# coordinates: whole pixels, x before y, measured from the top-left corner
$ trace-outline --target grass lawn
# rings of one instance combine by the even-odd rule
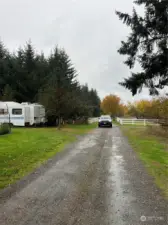
[[[47,160],[63,149],[66,144],[71,142],[75,140],[77,135],[80,135],[88,132],[97,126],[94,124],[89,125],[72,125],[66,126],[59,131],[55,128],[12,128],[12,134],[0,136],[0,189],[1,189],[13,183],[39,166]]]
[[[154,176],[156,183],[163,191],[166,197],[168,198],[168,139],[165,137],[154,134],[154,132],[150,132],[151,128],[141,127],[137,126],[121,126],[121,129],[128,138],[128,139],[130,143],[134,149],[138,154],[141,160],[143,160],[151,175]],[[151,129],[155,129],[155,127],[154,127]]]

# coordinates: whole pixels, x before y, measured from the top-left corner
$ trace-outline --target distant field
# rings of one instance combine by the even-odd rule
[[[121,128],[124,133],[128,138],[130,143],[138,154],[140,158],[145,164],[149,172],[154,176],[156,183],[164,192],[166,196],[167,198],[168,196],[168,140],[167,136],[159,135],[158,136],[159,132],[154,132],[155,127],[153,128],[142,127],[130,126],[121,126]]]
[[[64,127],[60,132],[55,128],[12,128],[12,134],[0,136],[0,188],[3,188],[19,179],[40,165],[63,149],[66,144],[71,142],[75,140],[77,135],[80,135],[88,132],[96,126],[97,125],[93,124],[89,125],[71,125]]]

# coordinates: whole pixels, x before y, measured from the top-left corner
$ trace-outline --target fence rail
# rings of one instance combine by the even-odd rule
[[[159,125],[159,120],[157,119],[144,119],[128,118],[119,118],[115,119],[118,120],[116,121],[122,125],[144,125],[142,126],[151,125]]]

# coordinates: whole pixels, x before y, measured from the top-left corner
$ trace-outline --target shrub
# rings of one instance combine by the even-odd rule
[[[5,134],[10,133],[10,125],[7,123],[4,123],[0,124],[0,135],[1,135]]]
[[[161,137],[168,138],[168,127],[167,126],[161,127],[163,126],[148,126],[147,129],[148,134],[151,135],[149,134],[155,135]]]

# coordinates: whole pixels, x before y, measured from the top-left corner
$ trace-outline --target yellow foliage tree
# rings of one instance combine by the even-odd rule
[[[160,102],[159,113],[159,117],[162,119],[168,120],[168,98],[164,97],[162,97],[161,99],[160,97]]]
[[[116,96],[118,95],[112,95],[112,94],[107,96],[102,100],[101,104],[101,108],[103,112],[103,113],[111,115],[113,117],[115,117],[119,115],[123,111],[122,104],[119,102],[121,101],[120,97]]]
[[[143,100],[137,101],[133,103],[128,103],[127,108],[128,106],[128,114],[132,116],[135,116],[139,118],[145,118],[162,119],[168,119],[168,98],[166,97],[157,97],[159,98],[154,98],[151,100]]]
[[[145,118],[146,118],[150,117],[150,113],[152,104],[152,102],[148,100],[141,100],[137,102],[136,101],[135,106],[140,117]]]

